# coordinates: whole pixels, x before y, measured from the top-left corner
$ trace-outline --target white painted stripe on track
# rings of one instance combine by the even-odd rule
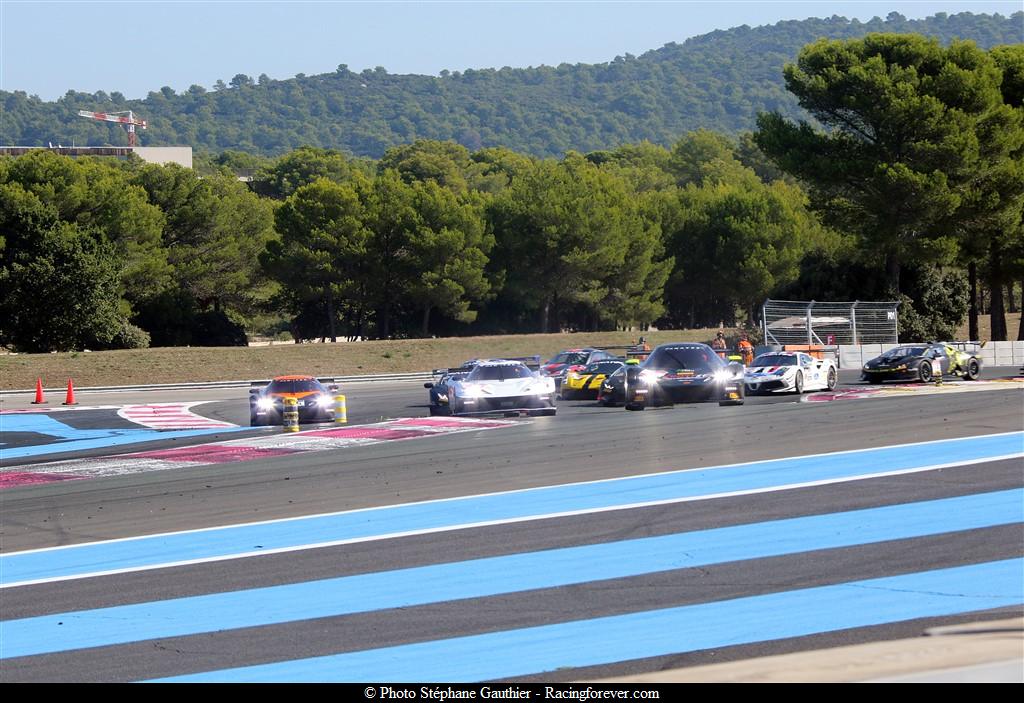
[[[171,427],[178,429],[210,428],[215,427],[236,427],[234,424],[208,418],[192,412],[191,408],[209,401],[137,404],[126,405],[117,412],[119,416],[134,423],[147,427],[160,429]]]
[[[275,548],[137,566],[0,584],[0,590],[4,589],[169,568],[296,552],[455,531],[609,512],[767,493],[863,480],[911,474],[999,461],[1023,457],[1023,453],[897,470],[831,479],[827,479],[760,488],[609,506],[451,525]],[[15,552],[10,555],[50,551],[78,546],[67,546]],[[204,529],[165,533],[159,536],[185,534],[204,531]],[[125,541],[138,538],[124,538],[84,544],[101,544]],[[274,523],[304,518],[289,518],[285,520],[243,524],[246,525]],[[381,509],[377,507],[343,512],[350,513]],[[237,526],[230,525],[212,529],[219,529]],[[441,501],[422,501],[421,504]]]
[[[511,495],[533,491],[551,486],[542,486],[412,502],[290,517],[148,534],[11,552],[6,555],[39,553],[79,548],[83,545],[96,545],[111,544],[144,538],[156,538],[262,525],[277,524],[379,510],[383,508],[399,506],[425,505],[456,500]],[[605,479],[599,479],[553,485],[564,488],[568,487],[604,484],[690,472],[753,466],[792,459],[807,459],[842,456],[870,451],[931,445],[946,442],[966,441],[1015,435],[1022,435],[1021,430],[972,436],[889,445],[871,448],[818,453],[703,467],[695,467],[687,469],[670,469],[656,472]],[[1024,456],[1024,443],[1021,452],[979,460],[903,470],[881,475],[896,475],[900,473],[925,471],[970,464],[999,461]],[[827,484],[835,481],[826,479]]]

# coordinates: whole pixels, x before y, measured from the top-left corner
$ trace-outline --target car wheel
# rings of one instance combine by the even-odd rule
[[[437,416],[442,414],[440,406],[436,406],[432,404],[429,407],[429,416]]]
[[[837,384],[837,373],[835,367],[830,368],[827,374],[827,390],[832,391],[836,388]]]
[[[976,359],[969,359],[964,377],[967,380],[978,380],[980,373],[980,366]]]
[[[552,407],[553,408],[545,408],[540,411],[540,415],[545,416],[555,416],[557,413],[557,409]]]
[[[799,395],[803,393],[804,389],[804,382],[802,372],[798,371],[797,376],[796,374],[794,385],[794,389],[795,393]]]
[[[918,374],[921,381],[925,383],[931,382],[933,378],[931,363],[928,361],[924,361],[919,367]]]

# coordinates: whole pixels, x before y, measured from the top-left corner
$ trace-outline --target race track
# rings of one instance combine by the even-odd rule
[[[632,413],[581,402],[560,404],[558,417],[526,419],[445,434],[391,435],[399,439],[245,460],[24,486],[0,491],[3,549],[0,671],[4,681],[269,680],[441,681],[590,679],[917,634],[927,625],[1019,615],[1024,599],[1024,395],[1017,385],[994,391],[923,393],[825,403],[759,397],[738,408],[691,405]],[[422,383],[347,388],[353,424],[427,415]],[[219,390],[199,399],[195,391],[130,398],[112,393],[78,400],[96,405],[209,399],[196,409],[212,419],[240,424],[245,406]],[[277,430],[245,430],[200,441],[277,441]],[[38,463],[103,453],[90,450],[31,458]],[[149,447],[178,447],[184,440],[167,440]]]

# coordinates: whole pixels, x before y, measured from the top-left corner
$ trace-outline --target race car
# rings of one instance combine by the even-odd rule
[[[641,360],[634,358],[628,358],[623,366],[608,376],[602,383],[597,398],[598,402],[605,407],[610,407],[625,403],[625,380],[627,368],[631,366],[636,366],[640,364]]]
[[[425,388],[429,389],[429,398],[430,402],[429,409],[430,415],[443,415],[449,413],[449,400],[454,383],[465,378],[475,366],[478,360],[474,359],[454,369],[436,369],[432,372],[436,379],[424,384]]]
[[[966,380],[978,380],[981,368],[981,357],[975,353],[959,350],[948,344],[931,342],[924,344],[912,344],[896,347],[869,361],[863,366],[861,379],[870,383],[878,383],[890,380],[903,380],[929,382],[934,381],[936,374],[936,361],[942,377],[948,375],[960,377]]]
[[[429,411],[431,415],[444,415],[450,413],[449,400],[454,382],[464,379],[473,369],[479,363],[485,359],[474,358],[463,362],[459,367],[438,369],[431,371],[434,378],[431,382],[424,383],[424,387],[429,390]],[[536,369],[540,363],[540,355],[524,357],[511,357],[502,360],[523,362],[530,369]]]
[[[804,391],[823,390],[832,391],[837,386],[838,374],[835,362],[830,359],[817,359],[805,353],[780,351],[761,354],[753,360],[752,364],[745,370],[744,381],[747,393],[752,394],[780,392],[793,392],[801,395]]]
[[[624,367],[625,362],[620,359],[599,361],[589,364],[581,370],[568,372],[561,386],[561,397],[566,400],[597,399],[603,383],[607,377]]]
[[[300,423],[328,422],[334,420],[334,396],[338,389],[333,379],[318,379],[312,376],[302,375],[288,375],[274,378],[269,384],[253,383],[249,390],[250,422],[251,426],[281,424],[285,398],[296,398],[297,406]]]
[[[523,363],[519,361],[493,359],[478,361],[472,370],[463,378],[455,380],[449,385],[448,410],[451,415],[462,415],[478,413],[527,411],[531,414],[544,415],[556,415],[555,397],[556,391],[553,379],[532,371]]]
[[[745,399],[742,363],[722,359],[709,345],[698,343],[671,343],[658,346],[642,364],[625,366],[624,383],[625,406],[627,410],[642,410],[647,407],[669,406],[675,403],[717,401],[721,405],[742,405]]]
[[[579,371],[589,364],[598,361],[618,358],[609,352],[594,348],[577,348],[562,351],[540,366],[541,374],[555,378],[556,388],[560,388],[567,374],[572,371]]]

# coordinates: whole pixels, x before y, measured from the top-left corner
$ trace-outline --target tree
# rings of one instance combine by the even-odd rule
[[[414,207],[417,217],[417,224],[409,239],[409,252],[412,268],[417,272],[407,287],[410,298],[423,312],[421,332],[425,337],[429,333],[430,313],[435,309],[460,322],[473,322],[478,314],[470,306],[487,298],[492,286],[485,275],[489,252],[494,246],[494,236],[486,232],[480,198],[461,203],[455,194],[432,181],[414,183]]]
[[[4,181],[18,184],[25,191],[32,194],[51,212],[55,222],[61,221],[77,225],[80,231],[110,244],[120,263],[118,267],[119,297],[132,304],[164,289],[169,284],[171,270],[161,240],[164,218],[159,209],[147,202],[146,192],[130,182],[128,172],[114,163],[91,160],[77,160],[40,149],[14,160],[0,174]]]
[[[674,315],[672,321],[683,326],[715,326],[721,321],[734,322],[737,309],[743,311],[748,322],[756,318],[755,310],[772,291],[797,279],[801,261],[809,252],[834,245],[834,236],[824,230],[806,207],[805,196],[798,187],[778,181],[770,185],[762,184],[750,171],[742,181],[710,180],[699,186],[692,183],[678,193],[678,210],[666,218],[668,253],[674,255],[677,265],[668,286],[667,297]]]
[[[302,186],[310,184],[322,178],[338,183],[343,183],[351,177],[353,170],[347,158],[339,151],[306,146],[288,153],[257,175],[254,185],[258,193],[277,199],[287,198]]]
[[[410,144],[393,147],[387,150],[378,165],[378,171],[395,170],[406,183],[431,180],[457,193],[464,193],[467,188],[465,173],[470,165],[470,154],[468,149],[458,143],[427,140],[420,139]]]
[[[175,284],[194,298],[200,311],[212,308],[216,311],[226,308],[247,315],[265,295],[264,276],[256,259],[273,235],[273,217],[270,204],[252,193],[234,177],[217,173],[200,179],[192,170],[175,165],[147,165],[136,174],[135,181],[144,188],[151,202],[165,212],[166,224],[163,234],[163,243],[173,270]]]
[[[371,233],[364,225],[366,214],[358,193],[351,185],[338,184],[326,179],[320,179],[295,191],[275,213],[276,228],[281,238],[269,242],[260,260],[266,272],[280,282],[285,296],[292,301],[293,311],[298,312],[306,302],[322,301],[325,307],[327,333],[333,343],[337,338],[337,302],[342,295],[349,300],[358,314],[365,313],[366,253]]]
[[[636,267],[630,278],[644,280],[649,274],[644,257],[627,262],[626,256],[635,251],[634,242],[643,241],[651,232],[640,213],[635,196],[624,181],[604,171],[577,154],[569,154],[563,162],[541,161],[530,171],[514,179],[510,187],[496,197],[489,210],[497,242],[496,257],[499,265],[507,271],[507,281],[503,296],[521,308],[539,314],[539,330],[546,332],[570,310],[576,308],[586,311],[592,321],[613,313],[605,307],[610,303],[622,303],[617,312],[628,315],[627,297],[615,284],[636,290],[632,283],[625,283],[618,273],[628,266]]]
[[[33,231],[23,228],[14,241],[5,246],[0,257],[0,283],[5,291],[0,303],[0,338],[23,352],[41,352],[119,347],[130,327],[119,307],[118,276],[119,261],[114,248],[93,233],[82,231],[77,225],[43,217],[51,223]],[[23,191],[19,195],[10,186],[1,186],[4,198],[17,195],[26,201],[33,197]],[[37,208],[37,204],[22,201],[22,213]]]
[[[999,92],[1000,73],[992,58],[969,42],[954,42],[946,49],[936,40],[913,35],[872,34],[862,39],[845,41],[820,40],[804,48],[796,63],[785,67],[786,86],[805,108],[831,131],[819,131],[804,121],[797,126],[776,113],[759,116],[756,142],[781,168],[808,183],[814,204],[832,224],[860,234],[864,247],[884,256],[889,287],[899,291],[900,268],[905,261],[948,262],[956,252],[956,242],[948,223],[964,201],[965,193],[977,173],[986,171],[991,161],[983,135],[1008,117]]]

